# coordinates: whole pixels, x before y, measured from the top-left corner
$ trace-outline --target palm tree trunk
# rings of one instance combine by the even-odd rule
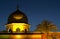
[[[46,37],[46,39],[49,39],[49,32],[45,33],[47,34]]]

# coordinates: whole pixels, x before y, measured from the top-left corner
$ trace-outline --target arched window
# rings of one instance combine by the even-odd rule
[[[25,33],[27,33],[27,29],[25,29]]]
[[[9,29],[9,33],[12,33],[12,31],[13,30]]]
[[[20,29],[18,28],[17,27],[16,32],[20,32]]]

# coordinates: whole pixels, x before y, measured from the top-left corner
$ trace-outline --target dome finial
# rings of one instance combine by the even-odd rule
[[[18,9],[16,10],[19,10],[19,6],[18,3],[16,8]]]

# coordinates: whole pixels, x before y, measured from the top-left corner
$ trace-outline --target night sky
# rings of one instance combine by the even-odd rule
[[[18,2],[20,11],[24,12],[27,16],[29,21],[29,24],[31,24],[30,30],[33,31],[35,28],[36,30],[36,25],[40,23],[44,20],[47,20],[53,22],[58,28],[57,32],[58,31],[60,31],[60,1],[58,0],[17,0],[19,1],[15,0],[0,0],[0,30],[5,30],[5,24],[7,24],[7,20],[9,15],[13,12],[16,11],[17,2]]]

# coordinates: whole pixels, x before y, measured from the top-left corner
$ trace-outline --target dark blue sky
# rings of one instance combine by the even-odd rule
[[[19,2],[20,11],[22,11],[27,15],[29,22],[30,25],[31,23],[31,27],[30,30],[33,31],[36,27],[37,24],[41,23],[41,21],[43,21],[45,19],[51,21],[58,27],[58,31],[60,31],[60,1],[58,0],[17,0],[19,1],[15,0],[0,0],[0,30],[5,30],[5,25],[7,22],[8,17],[11,13],[15,11],[16,9],[17,2]]]

